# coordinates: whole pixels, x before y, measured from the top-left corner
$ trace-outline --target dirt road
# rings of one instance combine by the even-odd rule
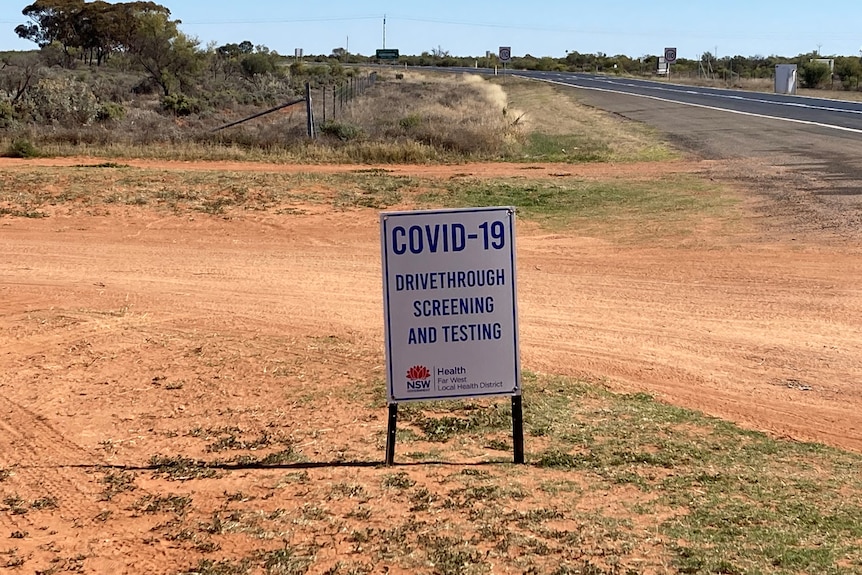
[[[0,217],[0,480],[5,495],[0,534],[18,539],[8,563],[99,573],[175,573],[191,559],[214,550],[212,541],[188,533],[164,517],[181,516],[194,497],[196,517],[218,519],[199,533],[231,533],[221,520],[227,502],[258,496],[255,529],[276,541],[287,534],[263,528],[275,513],[307,517],[307,505],[325,485],[348,485],[356,470],[336,462],[378,462],[386,416],[358,390],[383,379],[382,311],[377,210],[327,208],[320,204],[254,212],[228,208],[223,214],[177,213],[144,206],[87,204],[73,201],[46,207],[47,218]],[[663,401],[700,410],[778,436],[825,443],[862,452],[862,250],[837,235],[805,224],[771,200],[739,188],[741,210],[732,235],[716,234],[717,224],[705,219],[695,234],[678,242],[638,240],[644,229],[548,230],[527,221],[519,222],[518,253],[522,364],[527,370],[580,377],[620,391],[654,393]],[[310,461],[324,464],[310,488],[294,475],[257,475],[239,470],[210,487],[173,483],[139,475],[134,493],[128,493],[127,469],[158,467],[160,453],[195,457],[223,448],[212,438],[236,437],[240,430],[263,430],[241,446],[296,444]],[[652,177],[649,166],[532,166],[530,177]],[[446,178],[465,173],[476,176],[524,173],[525,166],[388,167],[397,173]],[[718,175],[733,168],[719,161],[666,164],[660,169]],[[247,538],[221,536],[222,555],[241,557],[254,547]],[[333,565],[344,549],[316,541],[318,565]],[[292,500],[268,502],[269,486],[297,481]],[[225,166],[146,163],[148,169],[217,170]],[[27,162],[0,160],[1,170],[28,170]],[[16,513],[20,502],[45,512]],[[310,169],[255,165],[254,170]],[[350,512],[335,500],[331,512]]]
[[[576,231],[550,234],[527,222],[521,226],[519,247],[523,356],[526,369],[604,380],[613,388],[655,392],[665,400],[781,435],[862,450],[862,410],[858,409],[862,376],[862,307],[860,250],[825,234],[821,244],[812,241],[812,230],[763,231],[762,203],[749,202],[745,238],[709,238],[709,230],[682,246],[622,245],[608,238],[583,236]],[[52,217],[39,220],[6,217],[1,221],[4,261],[2,334],[4,354],[0,387],[7,398],[47,416],[68,402],[81,382],[123,374],[135,363],[122,355],[142,351],[117,341],[118,332],[158,329],[220,333],[242,341],[252,329],[296,339],[333,336],[362,342],[367,368],[378,369],[382,362],[377,217],[374,210],[295,216],[231,214],[228,218],[165,215],[132,208],[97,210],[94,215],[65,214],[62,205]],[[454,173],[497,174],[520,166],[401,167],[395,171],[447,177]],[[99,428],[87,431],[75,417],[66,431],[81,441],[97,442]],[[677,163],[678,170],[714,173],[726,168],[715,162]],[[164,367],[172,379],[194,379],[193,361],[183,369]],[[571,167],[568,172],[600,173],[613,167]],[[208,165],[168,164],[171,169],[209,169]],[[645,174],[643,166],[627,166],[626,172]],[[554,174],[560,167],[547,165],[539,170]]]

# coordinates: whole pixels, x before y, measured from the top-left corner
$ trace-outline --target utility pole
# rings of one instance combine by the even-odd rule
[[[385,49],[386,47],[386,16],[384,13],[383,22],[383,43],[382,48]]]

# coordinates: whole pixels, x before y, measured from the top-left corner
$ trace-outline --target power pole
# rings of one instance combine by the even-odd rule
[[[384,13],[383,22],[383,43],[382,48],[385,49],[386,47],[386,16]]]

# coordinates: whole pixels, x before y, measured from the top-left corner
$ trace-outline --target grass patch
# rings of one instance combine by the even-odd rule
[[[162,496],[160,495],[146,495],[136,502],[132,507],[136,511],[149,514],[162,513],[173,513],[179,515],[183,515],[190,509],[192,502],[191,496],[171,495]]]
[[[603,387],[570,378],[523,373],[527,468],[505,464],[457,468],[443,477],[433,464],[424,478],[419,468],[379,475],[379,488],[368,482],[336,485],[337,491],[351,493],[360,484],[369,503],[381,497],[403,502],[411,512],[406,523],[387,529],[364,529],[353,532],[358,544],[371,556],[394,561],[407,569],[431,565],[438,572],[487,572],[488,563],[514,565],[526,573],[643,573],[641,549],[652,547],[647,564],[685,573],[834,574],[856,572],[862,564],[862,484],[860,456],[817,445],[781,441],[699,413],[661,403],[646,393],[614,394]],[[415,442],[433,446],[433,450],[398,454],[400,461],[446,461],[511,431],[511,414],[507,402],[483,401],[409,403],[398,408],[402,427],[417,430]]]
[[[109,161],[107,162],[102,162],[95,164],[78,164],[74,167],[81,168],[130,168],[129,164],[125,164],[114,162]]]
[[[673,518],[660,525],[663,533],[675,541],[686,541],[673,547],[675,566],[683,573],[842,573],[839,564],[862,566],[862,555],[856,543],[862,535],[862,479],[855,471],[862,462],[861,457],[817,445],[780,442],[760,433],[743,430],[731,424],[658,402],[646,394],[617,395],[562,378],[545,379],[528,376],[534,383],[524,388],[531,391],[541,384],[542,393],[526,391],[524,405],[528,433],[538,425],[551,444],[531,457],[536,467],[576,474],[611,490],[623,484],[656,497],[656,501],[673,510]]]
[[[576,220],[609,221],[628,218],[673,220],[686,218],[694,214],[714,211],[729,204],[720,190],[694,177],[683,175],[676,175],[653,181],[582,181],[576,180],[544,181],[467,180],[447,183],[445,189],[429,191],[420,198],[423,202],[453,207],[514,205],[522,216],[553,224],[562,224]]]
[[[149,465],[156,470],[156,474],[172,480],[181,481],[185,481],[197,479],[211,478],[217,476],[218,471],[206,462],[192,459],[181,456],[171,456],[155,455],[150,458]]]
[[[613,152],[608,142],[579,135],[551,135],[536,132],[529,135],[528,140],[523,152],[526,159],[533,161],[560,162],[596,162],[607,161],[613,157]]]
[[[496,77],[489,81],[501,85],[508,98],[508,117],[516,119],[524,136],[519,146],[511,150],[510,159],[518,161],[581,162],[626,162],[663,161],[674,159],[677,155],[663,140],[655,130],[645,125],[629,121],[583,104],[579,100],[575,89],[513,77]]]
[[[38,167],[27,171],[0,171],[0,214],[28,217],[45,217],[40,209],[48,206],[87,207],[102,205],[145,205],[151,208],[177,213],[198,212],[220,216],[229,212],[256,212],[266,210],[291,210],[297,205],[319,205],[341,210],[369,208],[383,209],[401,201],[405,193],[420,185],[417,179],[380,172],[356,174],[295,174],[275,172],[185,171],[64,168]]]
[[[142,206],[176,214],[201,212],[217,218],[266,211],[282,214],[323,207],[341,211],[370,209],[379,210],[398,205],[421,207],[457,207],[515,205],[520,216],[551,227],[576,225],[596,233],[635,234],[637,238],[689,235],[704,215],[731,222],[733,200],[725,189],[691,175],[671,175],[645,181],[584,181],[573,178],[535,179],[443,179],[400,176],[380,171],[343,174],[293,174],[274,172],[167,171],[142,169],[128,170],[91,170],[63,168],[36,168],[25,172],[14,170],[0,173],[0,214],[40,218],[47,206],[63,206],[69,210],[116,204]]]
[[[17,209],[0,207],[0,216],[6,216],[27,218],[36,219],[49,217],[46,213],[37,210]]]
[[[101,480],[105,487],[100,498],[104,501],[109,501],[118,494],[136,489],[135,482],[135,473],[119,470],[110,470]]]

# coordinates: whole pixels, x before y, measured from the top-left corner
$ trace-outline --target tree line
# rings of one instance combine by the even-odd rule
[[[59,49],[67,65],[74,60],[100,65],[119,52],[128,56],[160,87],[165,96],[188,87],[191,78],[208,64],[206,54],[196,39],[188,36],[179,29],[180,21],[171,19],[171,9],[151,1],[139,1],[108,3],[102,0],[38,0],[21,10],[30,22],[16,26],[15,31],[21,38],[33,41],[43,50]],[[772,78],[776,64],[797,63],[800,67],[800,78],[804,87],[828,86],[858,89],[862,71],[862,63],[857,56],[834,56],[832,69],[824,69],[821,56],[812,52],[791,57],[738,55],[718,58],[706,51],[699,59],[680,59],[672,67],[676,73],[732,81],[736,79]],[[649,75],[657,72],[659,56],[654,55],[634,56],[571,52],[560,58],[526,56],[512,59],[511,66],[520,69],[554,71],[581,71],[624,74]],[[209,56],[229,74],[240,73],[249,76],[274,72],[284,57],[245,41],[211,49]],[[494,54],[487,53],[482,57],[457,57],[438,47],[417,55],[402,55],[396,63],[419,66],[472,66],[493,67],[500,64]],[[375,62],[374,57],[351,54],[339,46],[329,54],[309,57],[311,61],[364,63]]]
[[[156,2],[139,0],[109,3],[103,0],[36,0],[21,11],[28,21],[15,27],[15,33],[40,47],[36,52],[0,53],[0,128],[13,121],[47,121],[70,115],[74,118],[116,117],[130,98],[153,93],[160,95],[163,111],[183,115],[241,105],[274,105],[295,97],[307,81],[317,84],[340,84],[356,70],[343,65],[377,63],[374,56],[355,55],[340,47],[327,54],[307,56],[302,62],[248,41],[201,47],[199,41],[181,31],[181,21],[173,18],[169,8]],[[800,80],[803,87],[827,86],[858,90],[862,64],[857,56],[837,56],[831,59],[831,69],[816,52],[789,57],[738,56],[718,58],[707,52],[699,60],[679,59],[673,66],[674,75],[698,75],[730,82],[746,78],[772,78],[776,64],[795,63],[800,66]],[[552,71],[582,71],[612,74],[653,75],[659,66],[656,54],[637,57],[570,51],[562,58],[525,56],[512,59],[511,68]],[[439,46],[417,55],[402,55],[390,65],[491,68],[502,65],[493,52],[477,57],[458,57]],[[58,68],[86,68],[91,73],[60,79]],[[46,113],[51,105],[69,108],[66,112]]]

